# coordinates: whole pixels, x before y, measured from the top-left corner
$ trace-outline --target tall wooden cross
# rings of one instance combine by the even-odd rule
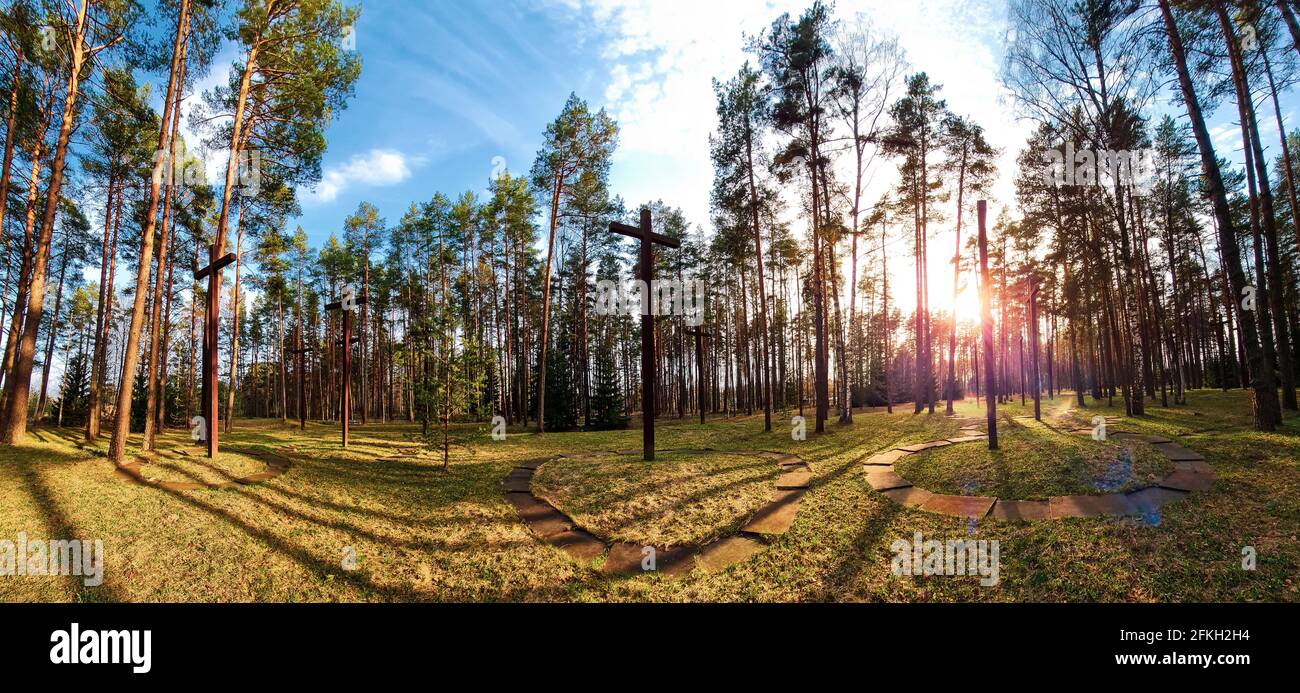
[[[703,339],[713,337],[712,333],[696,328],[686,330],[685,333],[694,337],[696,360],[700,423],[705,424],[705,404],[706,400],[704,370],[703,345]]]
[[[300,430],[305,430],[307,414],[304,383],[305,379],[304,355],[314,350],[311,346],[303,346],[301,336],[301,326],[295,330],[296,334],[295,342],[299,346],[291,351],[296,357],[297,389],[298,409],[300,424]]]
[[[656,409],[656,398],[654,318],[652,314],[650,296],[646,294],[642,301],[641,333],[642,337],[642,353],[641,357],[643,394],[642,399],[643,421],[643,451],[645,461],[653,461],[655,453],[654,432],[654,420]],[[680,241],[652,232],[652,221],[649,209],[643,208],[640,213],[640,226],[632,226],[615,222],[610,224],[610,232],[640,239],[639,258],[639,277],[643,283],[642,291],[653,292],[653,244],[659,244],[674,248],[680,248]]]
[[[339,310],[342,314],[342,386],[341,401],[342,447],[347,448],[349,440],[350,410],[351,358],[350,360],[351,345],[358,340],[351,335],[353,309],[357,306],[367,304],[366,297],[356,298],[349,288],[341,300],[331,303],[326,306],[327,311]]]
[[[202,414],[205,431],[207,456],[214,459],[218,453],[218,398],[217,369],[219,301],[222,268],[234,262],[237,255],[233,253],[217,258],[217,245],[209,244],[209,264],[194,273],[196,281],[206,278],[208,282],[205,311],[203,346],[202,391]]]

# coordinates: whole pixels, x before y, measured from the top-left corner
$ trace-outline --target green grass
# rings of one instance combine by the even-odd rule
[[[961,423],[940,415],[858,411],[852,426],[828,422],[826,433],[795,442],[789,436],[789,412],[774,414],[774,433],[763,434],[761,416],[711,420],[704,427],[686,420],[660,420],[660,449],[713,447],[723,451],[766,450],[799,454],[815,476],[792,528],[761,553],[718,574],[696,571],[678,580],[655,574],[610,579],[533,536],[502,497],[499,484],[516,461],[558,454],[637,449],[641,431],[534,434],[514,431],[503,443],[489,440],[487,424],[457,426],[460,440],[446,472],[407,424],[372,424],[354,429],[352,447],[340,451],[336,427],[312,424],[304,434],[275,420],[238,421],[223,443],[243,447],[293,445],[298,451],[289,472],[260,486],[176,492],[129,482],[102,455],[106,442],[83,448],[78,432],[39,428],[22,446],[0,448],[0,537],[103,539],[106,555],[105,582],[95,589],[67,577],[0,577],[0,601],[1295,601],[1300,599],[1300,429],[1293,417],[1279,433],[1250,432],[1246,393],[1192,392],[1188,406],[1163,410],[1148,401],[1148,417],[1116,427],[1165,435],[1205,455],[1219,476],[1215,487],[1164,509],[1158,524],[1127,518],[1087,518],[1035,523],[986,521],[971,529],[965,521],[903,508],[870,489],[860,467],[865,457],[899,445],[953,436]],[[890,543],[918,531],[928,539],[967,538],[1000,540],[1001,582],[987,589],[968,577],[897,578],[890,572]],[[635,490],[659,472],[636,470],[633,479],[610,479],[610,489],[572,478],[575,499],[616,493],[614,483]],[[711,481],[699,487],[709,502],[727,508],[732,489]],[[1068,415],[1085,425],[1094,414],[1123,414],[1088,401],[1089,409]],[[666,532],[672,512],[661,512],[637,531]],[[688,527],[728,527],[727,515],[701,515]],[[1258,551],[1258,570],[1241,570],[1241,548],[1250,545]],[[162,449],[191,445],[184,430],[166,434]],[[346,546],[357,553],[357,570],[342,570]],[[972,401],[958,404],[961,416],[978,416],[982,410]],[[1018,404],[1001,408],[1011,416],[1027,413]],[[578,468],[548,467],[556,474],[577,473]],[[681,488],[661,491],[680,498]],[[1063,395],[1046,409],[1055,413]],[[1219,435],[1195,434],[1212,427]]]
[[[1172,464],[1148,444],[1112,440],[1103,442],[1055,428],[1051,423],[1003,416],[999,428],[999,449],[991,452],[984,442],[963,443],[926,451],[903,458],[894,465],[899,474],[919,487],[938,493],[997,497],[1004,499],[1043,500],[1051,496],[1103,494],[1128,491],[1153,485],[1172,472]]]
[[[560,509],[581,525],[601,538],[663,547],[703,544],[708,540],[734,531],[770,498],[779,467],[773,460],[752,455],[709,452],[675,452],[658,454],[653,462],[645,462],[639,454],[558,459],[543,466],[532,482],[533,493]]]

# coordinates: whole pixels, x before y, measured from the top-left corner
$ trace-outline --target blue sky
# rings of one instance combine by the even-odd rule
[[[514,173],[528,172],[546,126],[573,91],[595,108],[606,107],[621,126],[620,144],[611,175],[612,191],[634,204],[658,198],[683,208],[692,222],[708,228],[708,193],[712,178],[707,139],[715,124],[711,79],[731,77],[746,58],[744,38],[765,29],[781,12],[801,13],[809,0],[442,0],[365,2],[354,40],[363,65],[354,100],[330,123],[322,184],[301,195],[303,215],[291,223],[303,226],[314,246],[323,242],[363,200],[374,203],[391,224],[414,202],[427,201],[437,190],[453,196],[470,189],[482,192],[500,160]],[[994,189],[991,217],[1013,199],[1011,173],[1031,124],[1018,120],[998,78],[1007,26],[1003,0],[921,0],[914,2],[839,0],[835,16],[846,21],[861,13],[878,29],[898,35],[912,71],[927,71],[951,110],[983,124],[992,143],[1003,149],[1002,177]],[[1240,133],[1222,109],[1210,120],[1220,155],[1240,159]],[[893,184],[894,164],[882,160],[865,200],[872,201]],[[910,310],[911,272],[897,272],[899,308]],[[1274,120],[1261,111],[1263,134],[1271,158],[1277,147]],[[206,82],[220,80],[236,49],[228,44]],[[934,296],[949,296],[952,279],[940,273],[930,280]],[[951,231],[939,229],[932,247],[951,247]],[[1283,103],[1289,121],[1297,103],[1293,92]],[[900,242],[897,263],[905,262]]]

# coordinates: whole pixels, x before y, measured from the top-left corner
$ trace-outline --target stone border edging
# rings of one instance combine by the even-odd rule
[[[811,482],[811,468],[797,455],[765,451],[722,451],[706,449],[671,449],[658,452],[722,452],[756,455],[774,460],[781,470],[771,500],[759,509],[737,532],[702,545],[682,545],[655,551],[655,571],[677,576],[689,573],[698,557],[700,566],[710,572],[719,572],[756,554],[767,546],[769,538],[784,534],[795,521],[803,495]],[[557,508],[531,493],[531,481],[537,470],[549,461],[569,456],[557,456],[518,462],[502,483],[505,500],[513,506],[529,529],[543,541],[564,551],[577,560],[587,561],[605,555],[602,572],[609,575],[627,576],[641,573],[645,545],[631,542],[613,542],[602,539],[584,529]],[[640,449],[633,451],[606,451],[594,455],[641,453]]]
[[[976,520],[988,517],[1001,520],[1042,520],[1072,517],[1118,516],[1155,514],[1166,504],[1185,499],[1193,492],[1207,490],[1214,485],[1216,474],[1200,454],[1160,436],[1123,432],[1111,433],[1110,438],[1149,443],[1173,463],[1174,471],[1157,484],[1129,492],[1097,495],[1053,496],[1044,501],[999,499],[994,497],[938,494],[915,486],[896,473],[893,466],[897,460],[929,449],[987,439],[987,434],[971,423],[958,430],[965,435],[942,440],[897,447],[869,458],[864,463],[864,471],[872,488],[898,504],[927,512]],[[1092,428],[1072,429],[1069,433],[1091,435]]]
[[[138,455],[130,462],[115,468],[142,485],[157,487],[171,491],[214,490],[258,484],[282,475],[292,464],[286,456],[262,449],[232,448],[226,447],[227,451],[256,458],[265,462],[266,468],[261,472],[217,483],[188,481],[184,482],[167,481],[146,477],[142,465],[150,461],[150,455]],[[185,457],[191,456],[190,452],[182,448],[173,448],[172,452]]]

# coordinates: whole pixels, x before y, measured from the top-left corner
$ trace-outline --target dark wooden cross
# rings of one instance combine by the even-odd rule
[[[305,430],[307,416],[304,383],[305,378],[304,355],[309,352],[314,351],[312,347],[302,345],[300,325],[296,330],[296,342],[299,346],[291,351],[296,357],[298,409],[300,424],[300,430]]]
[[[654,319],[650,309],[651,303],[648,293],[642,300],[641,332],[642,336],[642,372],[643,448],[645,461],[653,461],[655,452],[654,433],[654,420],[656,408],[656,383],[654,361],[655,350]],[[643,208],[640,213],[640,226],[632,226],[615,222],[610,224],[610,232],[640,239],[639,258],[639,277],[643,283],[642,291],[653,292],[653,244],[659,244],[674,248],[681,247],[678,240],[653,232],[650,210]]]
[[[230,253],[218,259],[216,244],[209,244],[209,264],[193,274],[196,280],[208,280],[204,322],[202,382],[202,414],[206,431],[206,449],[208,458],[215,458],[218,453],[218,396],[217,373],[219,298],[222,269],[236,260],[236,254]]]
[[[342,388],[341,401],[342,447],[347,448],[349,439],[350,409],[350,390],[351,376],[350,367],[351,361],[350,357],[351,347],[358,339],[352,337],[351,331],[352,325],[352,311],[355,306],[364,305],[367,301],[366,297],[354,298],[350,291],[344,294],[347,298],[331,303],[326,306],[327,311],[339,310],[342,314]]]
[[[686,330],[685,333],[694,337],[696,360],[700,423],[705,424],[705,404],[706,400],[704,370],[703,338],[712,338],[712,333],[696,328]]]

